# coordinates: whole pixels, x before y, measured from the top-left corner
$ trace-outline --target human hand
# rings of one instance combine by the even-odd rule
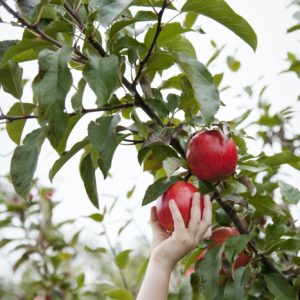
[[[196,247],[201,240],[211,237],[211,225],[212,213],[210,197],[207,195],[204,196],[204,206],[203,215],[201,219],[200,206],[200,193],[195,193],[193,197],[192,205],[189,224],[186,229],[183,219],[175,201],[171,200],[169,204],[174,223],[174,231],[171,233],[166,232],[161,226],[157,218],[156,207],[151,207],[151,213],[150,222],[153,234],[153,238],[151,246],[151,259],[168,268],[169,269],[173,269],[177,262],[185,256],[189,252]]]

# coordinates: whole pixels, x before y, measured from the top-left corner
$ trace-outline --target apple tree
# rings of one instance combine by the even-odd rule
[[[257,46],[257,37],[251,25],[223,0],[197,0],[175,1],[170,0],[56,1],[19,1],[15,3],[0,0],[0,7],[6,11],[10,24],[24,28],[22,40],[11,39],[0,42],[0,86],[17,101],[7,112],[1,111],[0,119],[6,126],[7,133],[16,146],[11,160],[10,177],[16,191],[24,200],[28,198],[41,149],[46,139],[58,156],[48,174],[51,181],[72,156],[80,151],[79,171],[88,197],[96,208],[101,209],[101,200],[98,195],[95,171],[99,168],[105,180],[108,176],[115,150],[124,144],[131,145],[143,170],[152,173],[154,182],[146,190],[142,205],[153,202],[178,180],[191,181],[203,193],[211,193],[214,209],[214,227],[226,226],[235,227],[240,234],[213,248],[200,261],[196,259],[205,246],[204,242],[183,261],[184,271],[196,262],[195,272],[190,275],[193,299],[296,299],[300,284],[299,233],[291,212],[300,199],[300,192],[289,183],[279,180],[283,164],[300,171],[299,137],[289,131],[289,123],[293,117],[293,108],[288,107],[274,114],[270,110],[270,105],[264,98],[265,86],[259,92],[256,119],[249,123],[245,122],[252,111],[245,111],[237,118],[225,121],[215,116],[224,104],[221,100],[223,73],[211,74],[211,64],[223,51],[212,41],[215,51],[208,62],[199,62],[197,52],[191,40],[187,38],[187,33],[210,34],[197,25],[198,16],[205,16],[225,27],[239,37],[235,42],[244,42],[255,51]],[[199,179],[191,173],[186,161],[187,144],[193,133],[217,127],[233,139],[238,148],[238,166],[233,176],[217,182],[207,182]],[[68,138],[81,119],[90,113],[99,114],[84,130],[87,135],[69,147]],[[38,61],[39,70],[32,82],[27,83],[22,76],[23,62]],[[236,270],[232,267],[236,258],[243,250],[249,257],[249,262]],[[284,71],[299,73],[299,62],[295,54],[289,53],[290,68]],[[258,154],[253,155],[247,148],[250,138],[257,140],[261,148]],[[238,71],[241,63],[232,56],[227,56],[227,63],[231,71]],[[24,84],[32,84],[32,101],[22,99]],[[265,148],[275,145],[278,151],[272,155],[266,154]],[[26,132],[27,122],[36,122],[36,130]],[[95,94],[95,100],[86,98],[89,89]],[[170,294],[171,299],[182,299],[180,294]],[[288,31],[293,32],[299,29],[298,23]],[[247,94],[253,93],[251,87],[246,87]],[[248,128],[256,133],[248,135]]]

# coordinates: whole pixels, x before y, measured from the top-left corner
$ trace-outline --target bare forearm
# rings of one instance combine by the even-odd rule
[[[172,270],[171,266],[166,266],[160,263],[151,256],[149,262],[147,269],[143,282],[136,300],[166,300],[168,295],[168,291],[170,278]]]

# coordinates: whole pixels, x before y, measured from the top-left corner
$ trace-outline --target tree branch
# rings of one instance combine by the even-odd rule
[[[218,192],[214,192],[213,197],[212,195],[212,200],[216,200],[226,213],[232,222],[234,224],[241,234],[248,234],[250,233],[248,228],[244,225],[242,223],[234,209],[232,207],[222,200],[221,196]],[[263,263],[271,272],[280,274],[280,275],[284,276],[272,263],[265,255],[261,254],[259,254],[257,250],[253,241],[250,241],[248,244],[255,254],[258,255]]]
[[[54,39],[50,36],[41,31],[38,26],[38,23],[32,24],[25,19],[21,14],[13,10],[10,6],[6,4],[5,0],[0,0],[0,4],[4,7],[6,11],[12,15],[25,27],[29,29],[34,31],[36,33],[43,39],[51,43],[57,47],[62,49],[63,45],[61,43]],[[74,48],[75,53],[81,58],[85,60],[88,58],[76,48]]]
[[[156,31],[153,39],[146,55],[142,61],[140,63],[139,68],[136,75],[135,79],[133,81],[133,85],[136,85],[142,73],[144,67],[147,62],[152,54],[154,48],[160,33],[162,31],[162,27],[161,25],[162,21],[162,17],[165,10],[169,3],[167,0],[164,0],[162,7],[160,11],[157,16],[158,16],[158,21]]]
[[[163,127],[164,125],[162,121],[154,111],[143,101],[142,96],[138,92],[136,86],[139,75],[137,74],[136,78],[132,84],[122,75],[122,82],[123,84],[133,96],[136,102],[131,106],[138,106],[152,119],[156,121],[159,126]],[[25,20],[21,15],[10,8],[4,1],[5,0],[0,0],[0,2],[8,12],[14,16],[24,26],[35,31],[40,37],[52,43],[59,48],[63,47],[63,45],[38,29],[38,24],[32,24]],[[164,11],[170,2],[168,0],[164,0],[163,6],[161,10],[158,14],[158,29],[152,42],[148,52],[145,58],[141,63],[138,73],[141,73],[144,66],[149,58],[157,40],[159,34],[161,30],[161,22]],[[85,25],[84,25],[76,11],[65,1],[64,3],[64,7],[69,14],[75,21],[80,30],[84,33],[85,29]],[[96,50],[100,56],[104,57],[108,55],[100,43],[92,36],[87,37],[91,44]],[[0,116],[0,120],[6,120],[10,122],[16,120],[28,119],[37,118],[36,116],[6,116],[2,115],[4,116]],[[179,152],[181,156],[185,158],[185,153],[176,139],[173,138],[171,142],[171,146]],[[75,52],[81,59],[86,60],[88,58],[75,47]],[[112,110],[108,108],[100,109],[90,110],[84,111],[83,113],[98,111]],[[74,111],[71,116],[76,114]]]
[[[127,103],[123,104],[120,104],[109,106],[104,107],[100,108],[86,109],[82,109],[81,112],[82,115],[89,113],[105,111],[110,111],[118,109],[124,109],[132,107],[136,106],[135,105],[134,103]],[[0,116],[0,120],[5,120],[9,122],[10,122],[21,120],[32,119],[36,119],[39,117],[35,115],[14,116],[11,116],[3,114],[1,115]],[[74,116],[78,113],[74,112],[73,112],[68,114],[69,118],[70,117]]]
[[[75,10],[73,10],[73,9],[67,1],[64,1],[64,7],[65,9],[74,20],[81,31],[85,34],[86,30],[84,23],[81,20],[79,16]],[[107,55],[101,44],[92,36],[87,36],[88,40],[101,56],[103,57],[107,56]]]

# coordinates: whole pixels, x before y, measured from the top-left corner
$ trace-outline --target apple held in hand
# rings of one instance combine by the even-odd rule
[[[187,148],[187,159],[188,165],[192,173],[200,179],[211,182],[216,182],[225,179],[233,174],[236,168],[238,157],[237,148],[232,138],[231,137],[228,141],[221,130],[215,130],[209,130],[200,132],[193,136],[189,142]]]
[[[157,216],[159,221],[161,225],[165,230],[170,232],[174,230],[174,225],[173,220],[169,206],[169,201],[173,199],[176,203],[183,218],[186,227],[188,226],[190,218],[190,212],[192,205],[192,199],[194,194],[199,191],[195,186],[188,182],[180,181],[176,181],[162,196],[162,197],[157,200],[156,205]],[[203,211],[203,199],[202,194],[200,200],[200,204],[201,216]]]

